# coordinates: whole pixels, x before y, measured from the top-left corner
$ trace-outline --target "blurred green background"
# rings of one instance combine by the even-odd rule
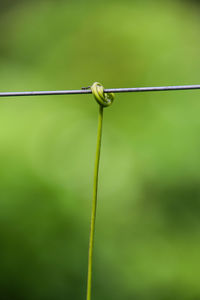
[[[114,104],[105,111],[100,174],[93,284],[93,300],[131,300],[200,299],[200,137],[200,91],[179,91],[159,93],[117,94]],[[1,99],[0,106],[0,299],[5,300],[76,300],[85,299],[89,229],[97,124],[98,107],[91,95],[76,95]],[[0,91],[79,89],[100,80],[106,88],[191,84],[199,84],[200,56],[200,1],[111,1],[11,1],[5,0],[0,2]]]

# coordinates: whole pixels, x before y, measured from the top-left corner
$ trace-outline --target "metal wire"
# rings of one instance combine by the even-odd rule
[[[150,87],[130,88],[122,88],[104,89],[105,94],[106,93],[118,93],[139,92],[147,92],[164,91],[185,90],[193,90],[200,89],[200,85],[185,85],[181,86],[174,86],[154,87]],[[87,94],[91,94],[92,92],[88,86],[87,88],[83,88],[80,90],[68,90],[48,91],[40,91],[20,92],[2,92],[0,93],[0,97],[7,97],[28,96],[34,96],[55,95],[62,95]]]

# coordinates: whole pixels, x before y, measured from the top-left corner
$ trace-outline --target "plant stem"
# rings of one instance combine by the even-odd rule
[[[97,202],[98,182],[99,167],[100,157],[101,142],[102,134],[103,113],[103,106],[100,105],[99,108],[98,126],[97,135],[97,139],[96,156],[95,160],[94,177],[93,190],[92,211],[91,218],[90,233],[89,244],[88,263],[88,267],[87,288],[87,295],[86,300],[91,300],[92,279],[92,274],[93,256],[94,244],[95,224],[96,218]]]

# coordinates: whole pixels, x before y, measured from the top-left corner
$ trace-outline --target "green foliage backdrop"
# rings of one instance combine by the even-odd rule
[[[116,95],[115,103],[105,111],[102,154],[101,159],[94,270],[93,299],[159,300],[178,299],[196,300],[200,298],[200,242],[199,238],[200,224],[200,141],[200,95],[199,91],[175,92]],[[18,98],[0,99],[0,298],[4,300],[47,300],[85,299],[86,285],[88,238],[92,188],[92,180],[95,151],[98,107],[91,95]],[[0,17],[0,91],[75,89],[100,81],[106,87],[126,87],[160,85],[199,84],[200,57],[199,52],[200,42],[199,35],[200,25],[198,5],[188,1],[102,1],[96,2],[84,1],[44,1],[7,3],[3,1]]]

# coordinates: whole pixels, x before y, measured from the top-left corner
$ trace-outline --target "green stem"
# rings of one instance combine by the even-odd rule
[[[97,138],[96,157],[95,161],[94,178],[93,190],[92,211],[91,217],[90,234],[89,245],[88,264],[88,268],[87,289],[87,295],[86,300],[91,300],[92,279],[92,272],[93,256],[94,244],[95,224],[96,217],[97,201],[98,181],[99,168],[100,156],[101,143],[102,133],[103,113],[103,106],[99,105],[99,110],[98,125]]]

